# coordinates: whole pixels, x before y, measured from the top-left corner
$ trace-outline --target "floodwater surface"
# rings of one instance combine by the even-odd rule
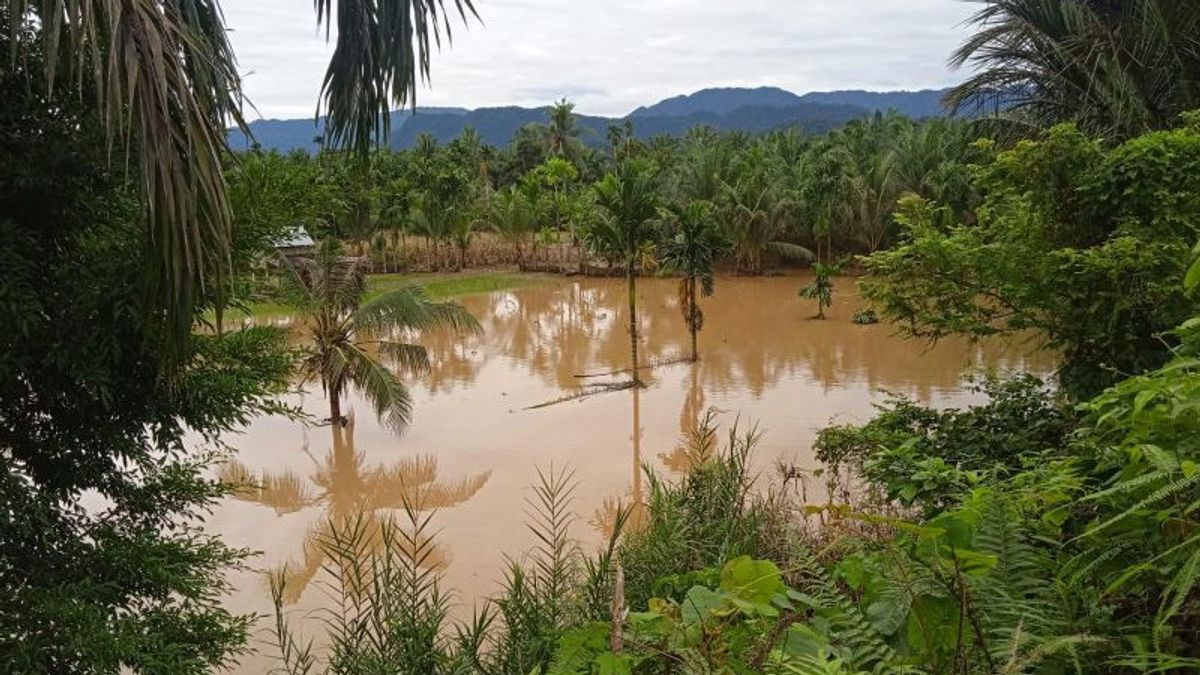
[[[270,614],[271,602],[265,573],[287,570],[284,602],[300,616],[329,605],[320,582],[323,553],[315,543],[330,527],[362,515],[361,528],[376,528],[383,518],[400,515],[405,502],[423,504],[436,531],[428,561],[443,570],[445,587],[466,610],[499,587],[507,556],[519,560],[534,540],[525,527],[530,487],[541,472],[574,472],[575,537],[587,548],[598,543],[614,504],[640,497],[643,464],[669,477],[687,469],[679,439],[710,406],[719,410],[721,424],[757,425],[763,436],[753,458],[766,479],[779,459],[804,469],[816,468],[810,446],[817,430],[831,422],[863,421],[890,392],[939,406],[973,402],[963,376],[981,372],[1048,372],[1053,361],[1028,346],[944,341],[934,346],[901,339],[892,325],[855,326],[850,319],[861,306],[852,278],[839,279],[826,321],[812,320],[815,304],[796,296],[807,277],[719,278],[714,296],[705,299],[699,363],[677,362],[690,351],[673,280],[647,278],[637,283],[642,363],[663,364],[643,372],[644,389],[613,391],[572,399],[591,383],[622,381],[629,359],[628,315],[624,281],[601,279],[546,279],[518,289],[458,299],[484,326],[482,336],[424,336],[434,366],[430,376],[408,380],[415,403],[413,424],[399,437],[376,420],[369,404],[354,394],[344,406],[355,418],[345,430],[306,425],[280,417],[264,417],[224,440],[237,450],[237,459],[223,470],[228,477],[251,479],[261,488],[221,502],[207,523],[231,545],[261,551],[246,570],[233,574],[229,605],[234,611]],[[319,383],[291,399],[318,418],[329,414]],[[261,654],[244,659],[242,672],[261,672],[267,662]]]

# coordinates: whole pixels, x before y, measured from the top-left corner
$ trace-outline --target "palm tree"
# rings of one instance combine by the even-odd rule
[[[842,196],[844,212],[853,237],[859,240],[869,253],[881,248],[888,235],[893,222],[891,216],[900,193],[896,173],[896,155],[894,147],[898,139],[903,137],[911,122],[892,113],[855,121],[832,134],[844,171]]]
[[[577,123],[577,117],[573,112],[575,105],[563,98],[548,109],[549,124],[545,128],[546,144],[551,156],[574,158],[578,149],[579,137],[582,132]]]
[[[721,196],[725,186],[728,170],[732,163],[734,152],[732,145],[713,133],[690,142],[682,161],[677,165],[674,188],[677,198],[685,202],[696,200],[703,200],[715,203]]]
[[[833,277],[842,271],[844,263],[825,264],[818,262],[814,264],[814,281],[799,290],[800,297],[818,300],[818,313],[814,318],[824,320],[826,308],[832,305],[833,283]]]
[[[455,303],[430,301],[419,286],[407,286],[388,291],[365,302],[365,259],[344,257],[342,247],[335,239],[319,244],[315,257],[290,267],[288,298],[308,322],[311,340],[301,361],[300,372],[305,379],[319,378],[329,399],[331,423],[342,423],[341,397],[350,385],[358,387],[373,404],[377,415],[398,433],[411,421],[412,402],[407,388],[395,373],[379,362],[373,352],[389,357],[407,371],[422,375],[430,370],[429,356],[422,345],[401,341],[413,332],[434,330],[479,331],[477,320]]]
[[[630,160],[618,166],[616,172],[607,174],[595,187],[596,200],[606,217],[597,220],[584,238],[589,247],[600,253],[623,261],[628,293],[632,380],[634,386],[641,386],[638,358],[638,326],[636,306],[636,280],[638,272],[652,252],[654,237],[653,223],[658,213],[658,197],[654,167],[644,160]]]
[[[783,257],[798,260],[811,260],[813,256],[809,250],[799,245],[781,240],[786,235],[796,205],[786,194],[780,181],[769,173],[769,163],[762,146],[755,146],[742,156],[733,171],[733,181],[723,186],[728,222],[734,245],[738,273],[753,275],[762,274],[764,269],[763,255],[770,252]]]
[[[80,96],[93,107],[112,146],[127,149],[154,249],[149,272],[152,309],[164,310],[171,344],[182,346],[187,339],[195,307],[207,287],[219,287],[229,267],[231,215],[220,163],[230,120],[242,126],[240,78],[218,0],[74,0],[68,3],[9,0],[6,10],[12,30],[31,30],[37,39],[14,40],[4,68],[23,68],[30,50],[44,48],[48,53],[46,73],[53,96]],[[391,110],[415,101],[416,81],[428,78],[431,52],[444,33],[450,39],[450,19],[445,0],[403,0],[397,3],[367,0],[316,0],[317,19],[330,32],[336,26],[337,39],[321,92],[327,117],[322,142],[351,147],[363,156],[386,134]],[[475,12],[472,0],[451,0],[450,5],[462,19]]]
[[[1200,44],[1195,37],[1200,31],[1200,9],[1195,2],[1152,0],[976,0],[984,5],[971,20],[979,31],[966,40],[951,58],[953,67],[971,66],[976,74],[949,92],[947,102],[955,108],[1002,110],[1012,105],[1013,117],[1041,126],[1074,120],[1089,132],[1120,139],[1172,125],[1182,112],[1200,107]]]
[[[664,247],[661,262],[667,271],[681,275],[679,294],[681,309],[690,334],[691,342],[691,362],[698,361],[697,336],[703,325],[704,315],[698,304],[698,295],[711,296],[714,291],[714,271],[717,260],[731,249],[731,245],[717,226],[710,203],[702,201],[693,201],[677,212],[668,214],[668,219],[675,224],[674,234],[667,241]]]

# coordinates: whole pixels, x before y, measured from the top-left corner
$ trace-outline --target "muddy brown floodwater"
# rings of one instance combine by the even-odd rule
[[[406,497],[421,493],[438,529],[434,559],[444,572],[444,585],[465,609],[497,590],[506,555],[519,559],[533,541],[525,526],[529,488],[539,469],[570,469],[576,477],[574,534],[586,548],[600,541],[606,514],[618,500],[635,499],[643,486],[639,466],[645,464],[668,476],[686,469],[678,439],[710,405],[721,410],[722,423],[758,424],[763,434],[754,459],[765,475],[779,459],[814,469],[810,444],[817,430],[832,421],[864,421],[889,391],[940,406],[971,402],[963,375],[981,372],[1050,371],[1052,358],[1027,346],[943,341],[934,347],[901,339],[889,325],[858,326],[850,319],[861,306],[853,279],[839,279],[827,321],[810,320],[816,306],[796,296],[805,277],[720,278],[714,296],[704,300],[705,326],[699,340],[701,362],[664,365],[645,372],[646,389],[608,392],[532,410],[528,407],[577,394],[589,379],[576,377],[625,369],[629,347],[624,284],[618,280],[548,280],[514,290],[464,297],[459,301],[481,321],[485,332],[479,337],[428,336],[425,340],[434,365],[432,375],[410,383],[415,403],[414,424],[399,438],[378,423],[363,399],[351,395],[354,424],[341,433],[273,417],[262,418],[224,440],[237,450],[237,461],[226,468],[228,475],[254,478],[263,489],[222,502],[207,523],[231,545],[261,551],[248,570],[233,574],[229,605],[234,611],[270,614],[271,602],[265,573],[289,566],[287,604],[301,616],[328,603],[318,580],[323,559],[313,541],[329,524],[365,511],[370,524],[397,513]],[[672,280],[644,279],[638,282],[642,359],[651,364],[686,356],[689,344]],[[291,401],[317,416],[329,414],[317,383]],[[267,654],[248,656],[236,672],[262,672],[272,664]]]

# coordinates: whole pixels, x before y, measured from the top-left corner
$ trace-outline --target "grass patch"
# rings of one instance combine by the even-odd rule
[[[437,273],[415,274],[382,274],[369,276],[366,298],[370,299],[390,290],[408,285],[418,285],[423,287],[432,299],[444,299],[467,295],[505,290],[541,282],[545,279],[539,276],[502,273],[467,273],[444,274]]]
[[[408,285],[423,286],[432,299],[444,299],[516,288],[544,282],[547,278],[539,275],[505,273],[468,272],[464,273],[374,274],[368,276],[365,300],[369,300],[391,290]],[[273,302],[257,302],[248,304],[249,313],[239,308],[231,308],[226,311],[226,321],[236,322],[248,317],[269,318],[288,316],[294,313],[294,309],[285,304]],[[205,317],[210,320],[215,319],[215,314],[210,310]]]

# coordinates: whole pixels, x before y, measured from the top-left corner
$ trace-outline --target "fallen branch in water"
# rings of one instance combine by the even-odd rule
[[[686,357],[677,357],[679,358],[669,359],[639,366],[639,371],[652,369],[658,367],[672,365],[680,363],[690,362],[690,358]],[[599,373],[592,373],[576,374],[572,377],[579,379],[583,379],[599,377],[608,377],[630,373],[633,369],[626,368],[614,371]]]
[[[557,404],[580,399],[597,394],[626,390],[632,388],[637,384],[633,381],[598,383],[585,385],[586,389],[577,393],[561,397],[557,399],[526,407],[524,410],[533,410],[548,407]]]

